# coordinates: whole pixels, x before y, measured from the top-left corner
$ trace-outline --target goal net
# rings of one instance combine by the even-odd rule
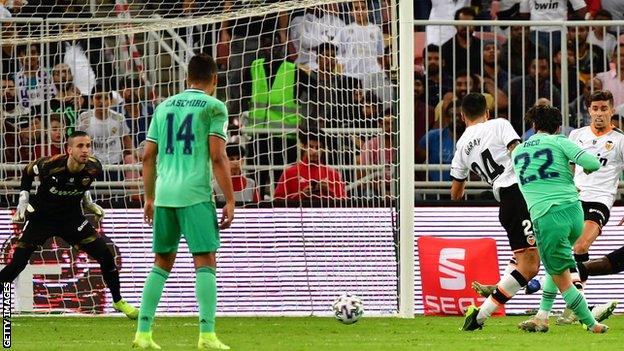
[[[105,174],[94,185],[93,194],[106,209],[106,217],[97,230],[106,237],[120,267],[122,294],[131,304],[139,305],[142,286],[152,265],[151,228],[142,221],[141,162],[146,133],[155,108],[167,98],[184,90],[187,63],[194,54],[205,51],[215,57],[219,68],[216,96],[227,104],[229,115],[227,151],[237,200],[236,218],[232,228],[221,233],[222,246],[218,254],[219,313],[223,315],[329,315],[332,301],[343,292],[361,296],[368,314],[392,314],[398,311],[398,94],[398,0],[336,1],[212,1],[176,0],[160,1],[74,2],[47,7],[43,1],[30,1],[25,5],[16,0],[3,19],[1,67],[3,122],[0,161],[4,209],[0,214],[3,264],[8,263],[21,228],[9,222],[19,193],[19,174],[24,165],[39,157],[62,153],[67,136],[79,129],[92,135],[94,155],[104,164]],[[17,311],[40,313],[109,313],[111,304],[96,262],[56,237],[33,255],[30,264],[15,284]],[[196,312],[193,262],[184,241],[158,311],[177,314]],[[216,186],[214,195],[218,205],[224,199]]]

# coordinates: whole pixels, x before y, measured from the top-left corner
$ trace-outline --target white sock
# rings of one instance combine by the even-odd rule
[[[544,319],[548,319],[549,315],[549,311],[547,311],[540,309],[535,316],[536,318],[544,320]]]
[[[477,322],[482,323],[496,311],[500,305],[503,305],[520,290],[522,286],[526,285],[526,281],[518,271],[514,269],[511,273],[504,275],[497,285],[497,287],[493,294],[489,296],[480,308],[477,318]]]

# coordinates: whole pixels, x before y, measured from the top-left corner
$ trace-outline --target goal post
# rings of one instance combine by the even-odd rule
[[[331,302],[344,292],[361,296],[367,315],[414,317],[414,196],[413,5],[410,1],[368,0],[233,1],[233,7],[225,9],[187,0],[170,0],[170,10],[149,2],[144,8],[131,1],[116,1],[115,5],[84,3],[71,11],[95,13],[96,19],[74,13],[41,20],[35,10],[31,18],[2,19],[3,26],[10,22],[13,30],[3,32],[3,44],[11,49],[0,54],[11,72],[0,71],[0,75],[15,84],[15,95],[0,95],[0,103],[9,100],[20,108],[0,141],[0,190],[6,205],[0,213],[2,252],[0,264],[9,263],[20,228],[9,223],[19,188],[19,172],[30,160],[62,151],[70,130],[86,130],[94,139],[94,153],[103,163],[105,176],[94,183],[93,196],[108,212],[99,229],[117,256],[124,298],[137,305],[145,278],[152,264],[151,228],[142,222],[141,162],[147,129],[159,103],[185,89],[187,65],[192,55],[204,51],[216,57],[218,69],[216,97],[225,102],[229,111],[227,150],[237,197],[237,217],[232,228],[222,232],[219,256],[219,315],[330,315]],[[32,268],[33,313],[112,313],[97,263],[58,239],[52,239],[31,258],[30,265],[58,264],[62,274],[43,274]],[[183,242],[158,313],[185,314],[196,312],[191,286],[195,280],[191,257]],[[219,190],[215,188],[215,202],[222,204]]]

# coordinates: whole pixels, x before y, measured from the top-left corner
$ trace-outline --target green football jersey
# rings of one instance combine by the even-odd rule
[[[534,220],[546,214],[550,208],[554,206],[578,201],[579,195],[573,180],[573,174],[570,168],[570,162],[578,164],[588,171],[594,171],[600,168],[600,163],[595,156],[588,154],[577,145],[562,135],[552,135],[541,133],[536,133],[526,141],[515,148],[512,154],[514,169],[520,189],[526,201],[532,219]]]
[[[202,90],[188,89],[181,93],[170,97],[157,106],[147,133],[147,140],[158,144],[156,188],[155,193],[155,205],[166,207],[184,207],[207,201],[213,201],[212,190],[212,165],[210,159],[209,136],[215,136],[227,140],[228,113],[225,104],[217,99],[206,94]]]

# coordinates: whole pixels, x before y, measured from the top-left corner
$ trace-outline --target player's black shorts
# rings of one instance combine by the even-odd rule
[[[19,242],[37,246],[43,245],[48,238],[55,236],[60,237],[72,246],[81,244],[83,240],[97,237],[96,231],[84,216],[75,216],[70,219],[66,218],[62,221],[56,219],[52,219],[41,216],[32,215],[27,217]]]
[[[601,203],[597,202],[589,202],[581,201],[582,206],[584,214],[584,218],[586,221],[590,221],[594,222],[602,228],[605,224],[606,225],[610,217],[610,212],[609,208],[605,205]]]
[[[530,215],[525,200],[521,193],[517,184],[508,187],[499,189],[500,199],[499,220],[501,224],[506,230],[510,246],[513,252],[537,246]]]

